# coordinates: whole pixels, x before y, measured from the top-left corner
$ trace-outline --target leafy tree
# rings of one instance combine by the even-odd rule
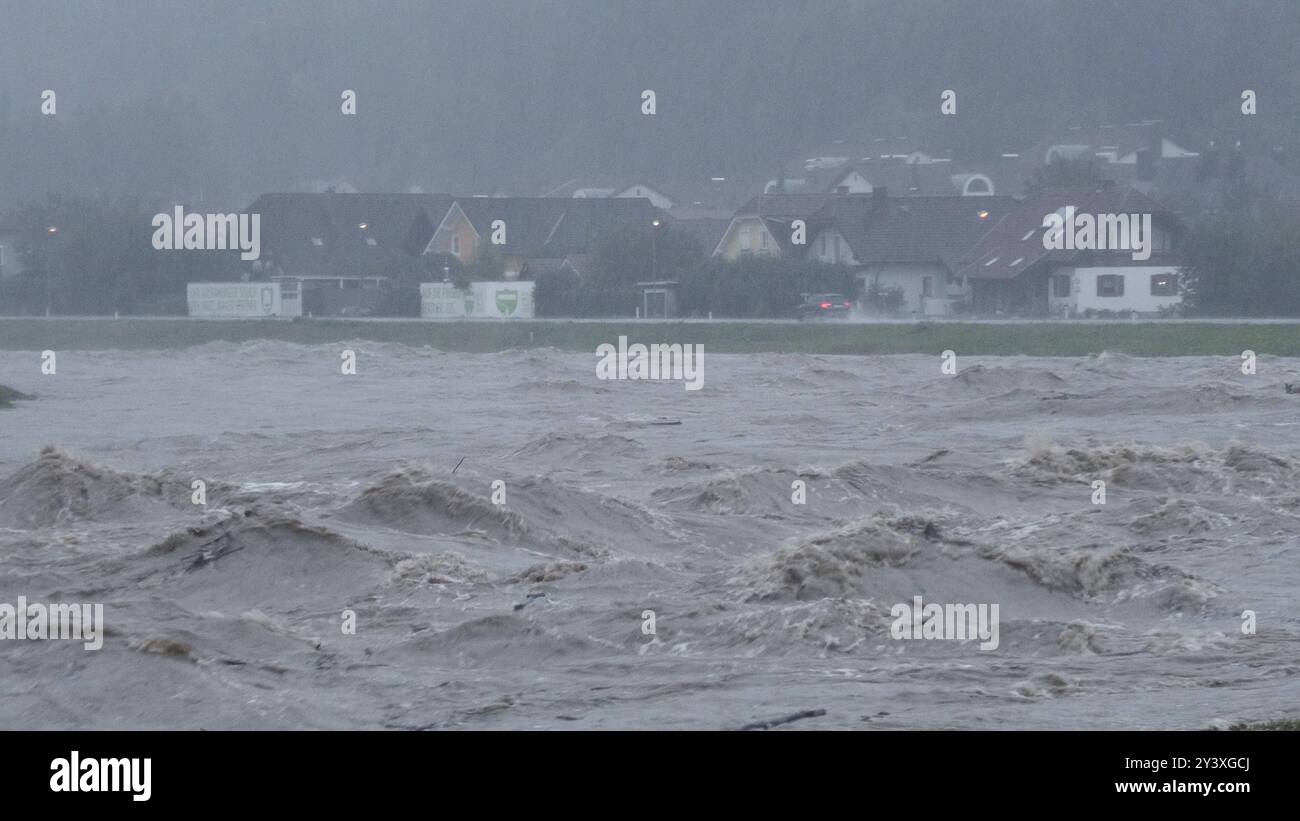
[[[740,318],[788,318],[794,316],[804,293],[840,293],[851,296],[855,287],[852,275],[846,267],[813,260],[759,255],[745,255],[734,261],[726,261],[719,258],[707,258],[683,276],[679,303],[682,311],[688,315]]]
[[[608,316],[633,316],[640,301],[638,282],[657,280],[681,280],[690,271],[699,267],[704,259],[697,240],[690,233],[669,224],[656,227],[648,225],[649,230],[627,227],[613,229],[600,236],[595,245],[590,276],[585,280],[564,269],[546,274],[537,279],[535,298],[539,315],[585,317]],[[652,238],[651,230],[658,231]]]
[[[1191,238],[1187,251],[1187,263],[1182,270],[1185,304],[1188,313],[1209,316],[1300,317],[1300,237],[1295,230],[1293,218],[1275,214],[1255,216],[1233,214],[1201,226]]]
[[[388,316],[419,317],[421,309],[420,283],[433,281],[441,282],[445,276],[461,276],[462,268],[460,260],[453,256],[442,254],[428,254],[416,257],[399,254],[394,254],[382,262],[370,267],[365,273],[370,276],[384,276],[389,278],[388,290],[379,306],[379,313]]]
[[[25,270],[19,282],[0,293],[5,303],[0,309],[23,313],[43,313],[47,305],[54,314],[185,313],[185,290],[188,282],[237,279],[241,276],[237,251],[160,251],[152,248],[154,210],[138,199],[102,200],[51,197],[45,204],[24,208],[17,216],[20,234],[18,252],[23,258]]]
[[[504,258],[499,247],[482,238],[478,242],[474,261],[458,270],[453,269],[453,281],[459,289],[468,289],[470,282],[483,281],[500,281],[504,276]]]

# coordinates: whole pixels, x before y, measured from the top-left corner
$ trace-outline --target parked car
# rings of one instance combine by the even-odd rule
[[[827,294],[805,294],[803,302],[798,306],[797,313],[800,321],[836,318],[846,318],[850,313],[852,305],[842,294],[829,293]]]

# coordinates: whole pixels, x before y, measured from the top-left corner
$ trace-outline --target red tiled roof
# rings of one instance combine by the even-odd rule
[[[1117,188],[1100,191],[1057,191],[1045,192],[1029,198],[995,225],[962,259],[958,274],[976,279],[1012,279],[1043,261],[1068,261],[1084,253],[1122,254],[1127,258],[1129,251],[1107,251],[1053,250],[1044,247],[1043,218],[1067,206],[1074,206],[1079,214],[1120,213],[1149,213],[1159,217],[1172,219],[1172,215],[1164,206],[1142,193],[1130,188]]]

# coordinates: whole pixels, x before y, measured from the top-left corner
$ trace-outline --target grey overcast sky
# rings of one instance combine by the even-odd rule
[[[255,2],[3,0],[0,17],[0,205],[14,205],[52,192],[97,195],[153,193],[237,200],[264,190],[299,190],[327,182],[345,182],[363,190],[538,193],[577,176],[608,175],[675,181],[714,175],[764,179],[797,152],[840,137],[901,136],[968,155],[1023,148],[1055,127],[1156,118],[1190,141],[1233,137],[1242,126],[1235,107],[1243,87],[1258,91],[1260,112],[1246,138],[1295,150],[1300,78],[1300,4],[1290,0],[1002,0],[993,3],[946,0],[684,0],[678,3],[607,0],[426,0],[422,2]],[[959,117],[940,118],[937,100],[947,87],[959,94]],[[40,118],[40,92],[56,90],[59,117]],[[658,92],[658,114],[650,119],[638,111],[643,88]],[[340,116],[341,90],[358,92],[358,117]]]

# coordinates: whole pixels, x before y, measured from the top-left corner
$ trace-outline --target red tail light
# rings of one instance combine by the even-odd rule
[[[820,304],[820,307],[824,309],[828,309],[832,307],[832,303],[828,302],[824,302]]]

